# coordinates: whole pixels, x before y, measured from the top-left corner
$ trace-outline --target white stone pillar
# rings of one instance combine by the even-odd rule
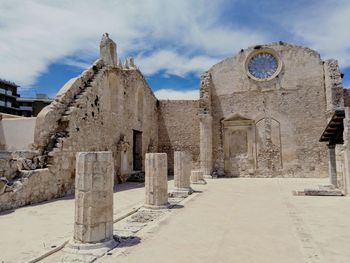
[[[191,155],[184,151],[175,151],[174,154],[174,188],[172,194],[175,196],[181,197],[185,197],[194,192],[190,186],[191,164]]]
[[[337,179],[336,162],[335,145],[331,144],[333,145],[328,145],[328,157],[329,175],[330,183],[336,187],[337,187]]]
[[[212,116],[208,114],[200,114],[199,119],[200,117],[200,166],[203,173],[204,178],[212,178]]]
[[[346,195],[350,195],[350,110],[349,106],[344,108],[345,112],[345,117],[343,120],[344,130],[343,134],[344,144],[344,179],[344,191]]]
[[[203,173],[201,170],[192,170],[191,173],[191,183],[194,184],[205,184],[208,183],[204,180]]]
[[[75,204],[75,224],[74,239],[83,243],[94,243],[112,239],[113,237],[113,185],[114,169],[112,152],[79,152],[76,157]]]
[[[113,238],[113,206],[114,166],[112,152],[81,152],[77,153],[76,158],[75,198],[75,213],[74,236],[74,240],[70,243],[66,249],[71,253],[100,255],[104,253],[117,245]]]
[[[147,153],[145,159],[145,189],[146,193],[145,198],[145,207],[148,208],[155,209],[168,208],[168,189],[167,166],[167,153]]]

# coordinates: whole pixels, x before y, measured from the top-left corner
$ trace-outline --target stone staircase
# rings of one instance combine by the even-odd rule
[[[48,166],[52,165],[55,154],[61,151],[63,146],[64,141],[69,137],[69,130],[68,132],[71,116],[71,115],[75,110],[79,109],[79,104],[83,98],[87,95],[87,93],[94,85],[94,80],[102,73],[104,68],[99,68],[95,66],[92,67],[94,74],[87,80],[83,86],[79,88],[76,94],[73,99],[67,104],[66,109],[57,122],[58,126],[55,132],[51,137],[50,143],[48,145],[45,152],[47,153],[47,164]]]

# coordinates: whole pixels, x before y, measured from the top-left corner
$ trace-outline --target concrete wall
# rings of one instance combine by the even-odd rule
[[[173,173],[174,156],[173,155],[174,151],[188,151],[192,157],[192,168],[199,168],[199,129],[198,108],[199,106],[198,101],[184,100],[172,101],[164,100],[159,102],[158,115],[158,152],[168,153],[168,165],[169,173]]]
[[[0,120],[0,150],[6,150],[11,151],[18,150],[29,149],[34,142],[34,133],[36,118],[8,118]]]
[[[214,169],[224,168],[225,158],[222,152],[225,148],[222,121],[236,115],[243,119],[251,120],[256,124],[252,128],[257,137],[252,136],[252,141],[255,160],[248,160],[256,163],[252,165],[256,172],[246,176],[280,176],[321,177],[327,176],[327,168],[326,147],[318,141],[321,134],[327,122],[326,115],[326,100],[323,62],[317,52],[303,47],[282,43],[274,43],[270,45],[247,48],[234,57],[225,60],[213,66],[209,71],[212,77],[213,86],[211,92],[211,101],[213,121],[213,155]],[[251,53],[264,48],[271,49],[276,53],[282,64],[281,71],[276,78],[266,81],[257,81],[249,77],[246,70],[246,63]],[[264,132],[264,123],[266,118],[271,118],[277,134],[273,139],[273,144],[279,148],[282,160],[280,166],[273,171],[269,169],[265,175],[261,172],[266,168],[263,163],[258,161],[259,151],[259,133]],[[239,137],[235,139],[237,145],[245,143],[243,136],[240,143]],[[237,159],[237,168],[242,164],[241,159]]]

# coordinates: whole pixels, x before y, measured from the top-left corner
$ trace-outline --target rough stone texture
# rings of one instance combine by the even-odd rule
[[[206,184],[206,180],[205,182],[203,175],[203,171],[199,170],[192,170],[191,173],[191,177],[190,177],[192,185],[193,184]]]
[[[102,38],[100,44],[100,58],[104,61],[106,65],[115,66],[115,68],[118,64],[118,60],[117,55],[116,45],[114,41],[110,39],[108,33],[105,33]]]
[[[166,153],[146,153],[145,164],[145,207],[154,209],[165,208],[168,206],[168,193],[167,170],[167,157]]]
[[[190,153],[192,157],[192,166],[199,168],[199,128],[198,109],[199,101],[183,100],[170,101],[163,100],[159,101],[158,116],[158,151],[161,152],[167,153],[168,161],[168,168],[169,174],[172,174],[174,169],[174,157],[173,155],[174,151],[180,151],[184,150]]]
[[[17,175],[16,170],[17,172],[17,163],[12,157],[12,152],[2,151],[0,153],[0,177],[4,177],[8,180],[10,180],[14,179]]]
[[[338,144],[335,149],[336,155],[336,171],[337,177],[336,175],[337,183],[337,187],[342,190],[346,189],[345,188],[345,176],[344,178],[345,173],[344,156],[344,146],[340,144]]]
[[[233,58],[229,58],[213,66],[206,74],[210,73],[212,81],[211,96],[213,152],[212,156],[214,173],[221,173],[225,170],[225,176],[235,176],[264,177],[268,176],[299,177],[327,177],[327,147],[318,141],[327,121],[326,110],[341,105],[341,100],[334,99],[327,101],[334,106],[326,106],[326,90],[330,84],[325,82],[325,75],[324,70],[332,70],[325,67],[318,53],[310,49],[281,42],[267,45],[252,47],[243,50]],[[264,49],[271,49],[277,54],[282,65],[281,70],[277,77],[268,81],[258,81],[248,77],[245,66],[249,57],[252,53]],[[223,125],[223,121],[231,123],[225,132]]]
[[[335,145],[328,145],[328,160],[329,174],[330,184],[335,185],[333,186],[338,187],[337,182],[337,178],[336,161],[336,156]]]
[[[60,184],[59,183],[56,177],[47,169],[38,169],[30,171],[19,171],[18,174],[19,179],[15,181],[10,185],[7,185],[4,193],[0,195],[0,211],[14,208],[30,204],[46,201],[58,196],[60,188],[56,186]]]
[[[344,87],[343,91],[344,101],[344,107],[349,107],[350,105],[350,91],[349,89],[345,89]]]
[[[175,151],[174,154],[174,185],[173,194],[178,194],[187,196],[187,195],[192,193],[193,191],[190,186],[191,166],[191,157],[187,152],[183,151]]]
[[[200,120],[200,167],[203,173],[205,179],[206,178],[212,178],[212,151],[213,147],[212,142],[212,116],[209,114],[200,114],[199,118]]]
[[[343,136],[344,142],[343,146],[344,152],[343,156],[344,162],[343,183],[344,181],[344,191],[346,195],[350,195],[350,109],[349,107],[345,107],[345,117],[343,120],[344,129]]]
[[[342,81],[340,69],[337,61],[333,59],[324,61],[324,73],[326,93],[327,116],[329,119],[335,110],[344,107],[344,94],[342,85]]]
[[[77,153],[75,187],[75,214],[74,235],[74,239],[79,242],[86,243],[97,243],[113,239],[113,187],[114,169],[112,152],[80,152],[82,153]]]

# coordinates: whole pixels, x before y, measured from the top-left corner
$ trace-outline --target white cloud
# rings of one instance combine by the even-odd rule
[[[198,89],[194,90],[189,90],[183,91],[171,89],[161,89],[154,92],[156,97],[160,100],[198,100],[199,98],[199,91]]]
[[[137,1],[109,0],[101,1],[91,0],[79,1],[63,0],[59,1],[19,0],[6,1],[0,0],[0,59],[0,77],[14,81],[21,85],[30,86],[35,82],[39,75],[46,71],[50,63],[56,62],[68,57],[79,57],[79,61],[65,60],[67,64],[81,67],[93,61],[98,55],[98,45],[101,35],[105,32],[109,32],[111,36],[118,44],[118,52],[121,56],[132,55],[143,59],[137,62],[143,67],[147,74],[151,74],[164,70],[169,74],[174,74],[182,76],[190,72],[200,72],[206,69],[220,57],[234,54],[242,47],[267,40],[261,32],[240,28],[225,27],[219,23],[222,1],[200,0],[196,1],[176,0],[153,0]]]
[[[184,76],[189,73],[193,73],[198,74],[202,73],[207,70],[213,65],[219,61],[219,59],[214,58],[207,56],[197,56],[191,57],[183,55],[171,50],[161,50],[144,57],[141,55],[136,59],[136,63],[144,74],[149,75],[156,73],[160,70],[164,70],[165,74],[171,74],[179,76]]]
[[[317,4],[308,6],[307,8],[303,8],[296,16],[295,14],[285,16],[283,20],[285,27],[295,34],[296,38],[300,39],[305,45],[317,50],[321,54],[324,59],[334,58],[337,59],[342,67],[350,67],[350,32],[349,28],[350,20],[350,1],[338,0],[340,1],[327,1],[317,2]]]

